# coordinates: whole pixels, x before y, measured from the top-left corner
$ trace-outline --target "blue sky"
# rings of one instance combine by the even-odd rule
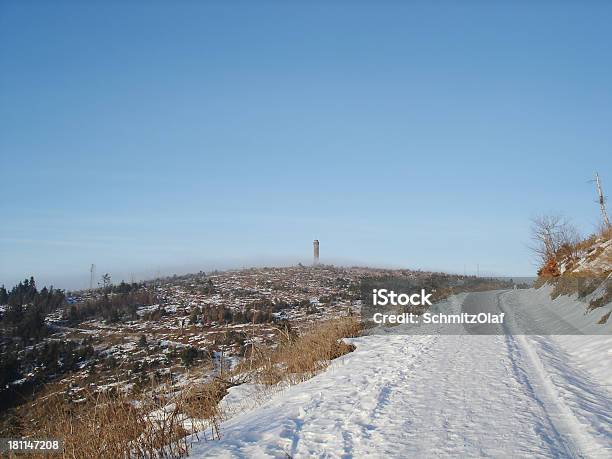
[[[219,267],[310,262],[312,239],[320,239],[322,262],[462,271],[509,275],[529,275],[536,271],[528,248],[529,218],[538,213],[563,211],[586,233],[593,231],[599,216],[590,177],[598,169],[608,190],[612,190],[612,5],[605,2],[462,2],[462,6],[443,2],[221,2],[4,2],[0,4],[0,124],[1,183],[0,282],[9,285],[30,274],[59,287],[86,287],[89,265],[95,262],[99,273],[110,272],[114,280]]]

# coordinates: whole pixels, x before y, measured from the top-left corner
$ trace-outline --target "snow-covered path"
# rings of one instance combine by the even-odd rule
[[[259,408],[231,419],[222,426],[222,441],[196,444],[192,454],[197,457],[408,457],[612,457],[612,397],[608,381],[597,381],[552,337],[535,337],[516,335],[464,335],[373,335],[355,339],[356,351],[339,359],[325,372],[276,396]],[[464,296],[462,308],[469,307],[471,301],[508,305],[517,300],[515,292],[484,292]],[[605,355],[612,344],[609,336],[598,336]],[[611,365],[604,358],[601,365]]]

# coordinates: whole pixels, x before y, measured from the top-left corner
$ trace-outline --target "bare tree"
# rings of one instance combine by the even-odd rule
[[[111,284],[111,277],[109,273],[105,273],[101,278],[102,282],[101,281],[102,287],[106,290]]]
[[[599,203],[603,221],[605,228],[610,228],[611,226],[607,213],[606,208],[606,199],[603,192],[600,178],[597,172],[595,174],[595,180]]]
[[[580,238],[579,234],[575,227],[565,217],[558,215],[543,215],[532,218],[531,236],[532,242],[530,248],[536,256],[541,266],[561,255],[576,256],[575,250],[576,245]]]

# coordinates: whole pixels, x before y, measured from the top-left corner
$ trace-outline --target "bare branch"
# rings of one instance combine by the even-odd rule
[[[532,242],[530,248],[537,258],[541,265],[545,265],[548,261],[556,259],[560,252],[569,255],[574,255],[575,247],[580,238],[578,231],[567,219],[559,215],[543,215],[532,218],[531,236]]]

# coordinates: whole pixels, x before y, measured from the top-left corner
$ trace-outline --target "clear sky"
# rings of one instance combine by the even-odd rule
[[[531,215],[560,211],[571,217],[584,233],[592,232],[599,216],[590,178],[597,169],[612,194],[612,3],[608,2],[407,2],[44,2],[0,1],[0,141],[1,169],[0,282],[9,285],[31,274],[58,287],[86,287],[90,263],[96,263],[98,273],[110,272],[114,280],[219,267],[310,262],[313,238],[321,241],[321,261],[474,272],[508,275],[531,275],[536,270],[527,247]]]

